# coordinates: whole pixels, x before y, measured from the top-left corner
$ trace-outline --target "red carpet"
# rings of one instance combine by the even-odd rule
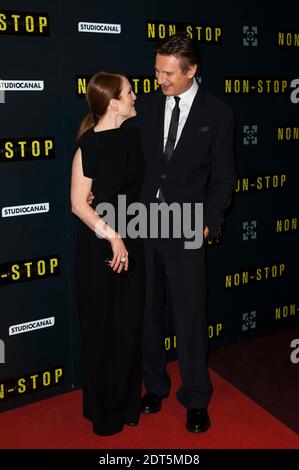
[[[299,436],[219,376],[211,371],[214,390],[213,398],[210,407],[210,414],[212,425],[208,432],[198,435],[191,434],[185,428],[185,410],[177,401],[175,397],[175,391],[179,383],[179,379],[177,363],[169,363],[169,369],[173,385],[171,394],[168,399],[164,400],[162,412],[154,415],[142,416],[140,423],[136,428],[126,427],[123,432],[109,437],[102,437],[92,434],[90,423],[81,416],[81,391],[72,392],[9,411],[0,414],[0,445],[2,449],[107,449],[225,449],[299,449]]]
[[[298,405],[299,389],[299,364],[293,364],[290,359],[291,350],[290,345],[294,338],[299,338],[299,327],[291,328],[267,335],[250,339],[220,348],[212,350],[209,356],[209,363],[213,370],[247,396],[252,399],[280,421],[285,424],[299,435],[299,409]]]

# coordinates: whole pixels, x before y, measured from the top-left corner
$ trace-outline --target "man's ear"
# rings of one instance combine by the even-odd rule
[[[188,70],[187,74],[188,78],[193,78],[195,75],[197,71],[198,67],[195,63],[194,65],[191,65]],[[199,69],[198,72],[199,74]]]

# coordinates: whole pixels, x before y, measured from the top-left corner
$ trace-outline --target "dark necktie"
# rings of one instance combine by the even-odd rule
[[[175,144],[176,140],[178,126],[179,122],[180,110],[179,105],[180,97],[176,96],[174,96],[175,101],[175,105],[172,111],[172,113],[170,123],[167,140],[165,147],[164,154],[166,158],[166,162],[167,164],[170,160],[174,151]]]

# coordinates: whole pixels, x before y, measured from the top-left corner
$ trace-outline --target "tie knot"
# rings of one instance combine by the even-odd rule
[[[180,99],[180,97],[176,96],[174,96],[175,101],[175,105],[178,106]]]

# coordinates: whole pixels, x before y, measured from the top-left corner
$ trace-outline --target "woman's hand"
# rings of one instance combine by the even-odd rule
[[[110,266],[115,272],[116,270],[118,274],[119,273],[123,270],[122,269],[128,270],[128,256],[129,254],[123,241],[119,234],[115,234],[117,235],[111,239],[110,240],[111,245],[113,253],[113,257],[111,261]],[[123,260],[125,260],[125,262],[120,261]]]

